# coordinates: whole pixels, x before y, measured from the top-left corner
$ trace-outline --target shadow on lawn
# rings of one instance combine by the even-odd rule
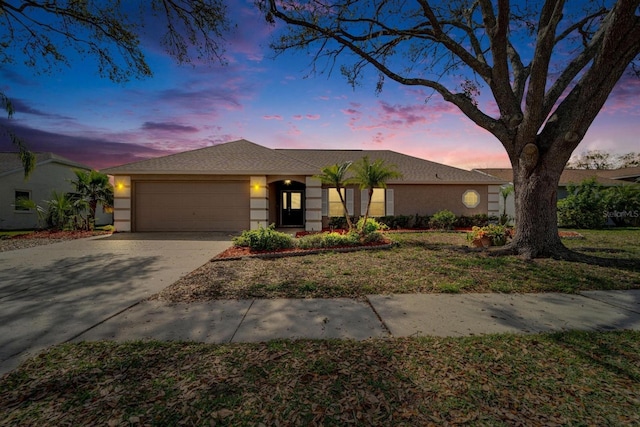
[[[550,338],[557,343],[579,355],[590,362],[595,363],[612,372],[617,375],[626,377],[630,380],[636,382],[640,382],[640,357],[638,354],[637,343],[633,342],[627,342],[628,346],[621,346],[619,340],[612,340],[612,335],[592,332],[560,332],[562,333],[551,334]],[[617,334],[615,331],[610,334]]]

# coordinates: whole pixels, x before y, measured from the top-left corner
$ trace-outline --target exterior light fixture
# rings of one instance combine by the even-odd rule
[[[292,182],[290,179],[286,179],[285,181],[284,179],[284,184],[287,185],[291,185],[291,181]]]

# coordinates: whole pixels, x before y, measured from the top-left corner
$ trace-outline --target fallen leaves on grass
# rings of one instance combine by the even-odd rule
[[[574,292],[587,289],[627,289],[640,287],[640,271],[549,259],[526,261],[514,256],[489,257],[485,253],[472,251],[466,245],[465,237],[459,233],[407,233],[394,236],[398,243],[394,248],[343,253],[332,251],[301,257],[285,257],[270,259],[240,259],[208,263],[177,281],[152,298],[172,302],[188,302],[221,299],[281,298],[362,298],[369,294],[501,292]],[[624,241],[627,246],[598,237],[602,244],[619,248],[616,257],[640,258],[640,233],[633,235],[629,233]]]
[[[180,425],[281,425],[302,426],[325,425],[411,425],[448,424],[568,425],[577,420],[586,425],[615,425],[640,423],[637,410],[640,391],[640,332],[625,331],[605,333],[582,332],[521,336],[508,335],[462,338],[433,338],[355,341],[274,341],[269,343],[220,345],[147,342],[121,343],[108,342],[67,344],[51,349],[0,380],[0,425],[125,425],[129,424]]]

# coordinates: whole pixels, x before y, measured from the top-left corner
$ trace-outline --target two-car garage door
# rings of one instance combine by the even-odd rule
[[[237,231],[249,228],[250,208],[249,181],[194,181],[148,182],[141,181],[135,183],[135,231]]]

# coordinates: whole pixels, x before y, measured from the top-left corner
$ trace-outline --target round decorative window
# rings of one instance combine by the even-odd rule
[[[478,206],[480,202],[480,196],[478,192],[474,190],[468,190],[463,194],[462,199],[463,204],[468,208],[474,208]]]

